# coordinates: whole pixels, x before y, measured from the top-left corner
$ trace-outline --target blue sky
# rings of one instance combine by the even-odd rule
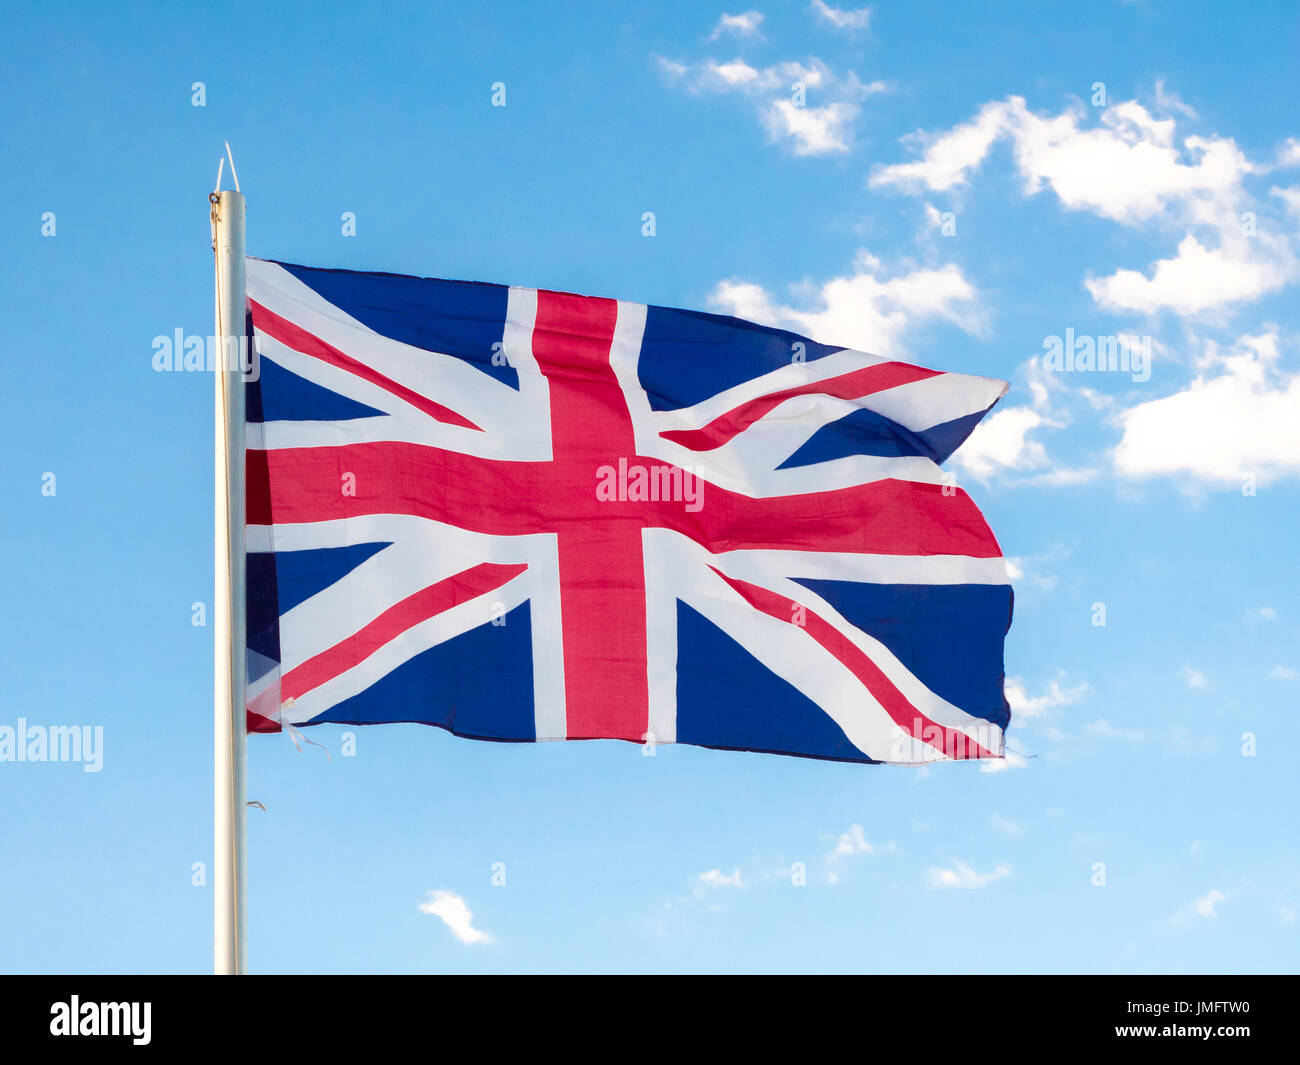
[[[1013,559],[1018,611],[1006,647],[1016,757],[992,774],[971,763],[919,771],[708,751],[602,742],[530,746],[475,743],[415,725],[356,730],[356,756],[342,756],[342,728],[312,729],[334,758],[276,735],[249,741],[249,827],[251,968],[256,971],[1294,971],[1300,952],[1300,818],[1287,729],[1300,697],[1300,579],[1293,546],[1300,512],[1300,128],[1294,6],[1110,3],[1030,11],[1023,4],[875,4],[861,12],[813,2],[730,9],[680,4],[240,5],[183,12],[171,5],[8,4],[3,21],[0,305],[5,313],[5,609],[0,613],[1,721],[103,726],[103,767],[0,762],[0,969],[11,971],[209,971],[212,894],[191,879],[211,850],[211,629],[192,625],[192,603],[211,601],[211,378],[152,371],[154,336],[211,332],[212,286],[206,197],[228,137],[247,199],[250,253],[318,265],[506,282],[741,314],[930,366],[1008,378],[1012,392],[951,463]],[[1045,340],[1072,334],[1150,338],[1150,376],[1045,367]]]

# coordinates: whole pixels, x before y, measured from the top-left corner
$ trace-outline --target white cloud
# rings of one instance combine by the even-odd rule
[[[1173,201],[1187,206],[1190,217],[1203,221],[1222,220],[1224,205],[1236,200],[1243,176],[1255,169],[1231,139],[1188,137],[1176,144],[1174,118],[1157,119],[1137,100],[1118,103],[1100,112],[1099,126],[1083,126],[1090,110],[1073,105],[1057,115],[1040,116],[1029,111],[1022,96],[986,103],[972,119],[938,135],[917,133],[906,141],[922,150],[918,160],[875,169],[870,179],[873,186],[893,185],[942,191],[964,184],[999,139],[1011,140],[1016,164],[1029,195],[1050,187],[1066,208],[1083,209],[1132,226],[1161,214]]]
[[[724,874],[718,867],[699,874],[696,878],[697,888],[704,890],[713,890],[729,888],[744,888],[745,886],[741,871],[737,866],[730,874]]]
[[[1300,678],[1300,672],[1294,668],[1282,665],[1276,665],[1269,672],[1269,677],[1273,679],[1288,681],[1292,681]]]
[[[879,260],[863,251],[857,259],[853,273],[827,281],[816,287],[800,286],[804,306],[782,305],[758,285],[734,278],[717,284],[709,302],[718,310],[762,323],[793,329],[822,341],[891,357],[905,355],[904,336],[913,325],[928,320],[946,320],[971,333],[979,333],[986,324],[976,291],[957,266],[950,264],[938,269],[921,268],[889,275]]]
[[[1093,468],[1058,467],[1026,478],[1019,483],[1029,486],[1056,487],[1070,487],[1092,482],[1097,476],[1099,471]]]
[[[1182,114],[1186,117],[1195,120],[1199,117],[1196,111],[1182,100],[1176,93],[1166,89],[1163,80],[1157,80],[1155,84],[1155,100],[1157,107],[1168,113],[1177,112]]]
[[[1215,208],[1235,198],[1250,165],[1231,139],[1187,137],[1181,152],[1174,140],[1174,119],[1156,120],[1135,100],[1113,106],[1101,113],[1102,127],[1079,128],[1080,112],[1066,112],[1054,119],[1041,120],[1026,114],[1016,149],[1017,160],[1031,194],[1049,185],[1066,208],[1083,209],[1118,222],[1135,225],[1165,212],[1172,201],[1185,205],[1200,221],[1221,215]]]
[[[1069,558],[1071,552],[1064,544],[1056,543],[1044,552],[1030,556],[1009,556],[1005,558],[1009,579],[1016,585],[1030,584],[1048,592],[1058,585],[1058,575],[1046,571],[1047,567],[1059,565]]]
[[[959,859],[954,859],[952,868],[935,867],[930,869],[927,874],[928,883],[933,888],[979,889],[1012,873],[1010,865],[1000,864],[989,873],[979,873]]]
[[[871,15],[871,8],[851,9],[839,9],[830,6],[822,0],[812,0],[811,8],[821,20],[831,25],[835,28],[852,31],[863,30],[869,26]]]
[[[1187,665],[1183,665],[1179,675],[1185,680],[1189,688],[1198,689],[1205,688],[1208,684],[1208,678],[1204,672]]]
[[[797,106],[788,99],[774,100],[763,114],[763,122],[773,142],[789,142],[796,156],[821,155],[847,151],[849,147],[851,125],[859,110],[855,103],[837,102],[821,107]]]
[[[1086,483],[1097,477],[1098,469],[1060,465],[1052,460],[1045,446],[1036,436],[1039,431],[1064,429],[1071,421],[1069,407],[1059,402],[1059,398],[1081,395],[1092,403],[1093,398],[1087,389],[1067,387],[1058,375],[1047,372],[1040,357],[1032,357],[1022,364],[1018,375],[1024,378],[1031,402],[1002,408],[984,420],[950,460],[953,466],[984,483],[998,482],[1014,486],[1045,487],[1068,487]]]
[[[679,61],[662,56],[655,56],[656,63],[665,79],[672,81],[676,81],[685,77],[689,70],[687,65]]]
[[[830,855],[831,859],[859,854],[874,854],[875,848],[865,838],[864,831],[861,825],[853,823],[848,830],[840,835],[835,846]]]
[[[894,185],[913,189],[922,187],[935,191],[946,191],[966,183],[970,172],[982,162],[992,145],[1007,129],[1007,103],[989,103],[972,119],[943,134],[931,137],[923,133],[912,134],[905,142],[924,147],[922,158],[913,162],[879,167],[871,175],[870,182],[872,186]]]
[[[1042,467],[1048,463],[1047,454],[1042,444],[1029,438],[1029,433],[1044,424],[1045,420],[1042,414],[1027,405],[1002,409],[986,418],[961,448],[953,456],[952,462],[981,481],[988,481],[994,474],[1006,471],[1019,471]]]
[[[1009,836],[1018,837],[1023,833],[1022,827],[1017,823],[998,814],[994,813],[990,819],[991,826],[997,830]]]
[[[1270,188],[1269,193],[1281,201],[1285,210],[1291,215],[1300,217],[1300,186],[1280,187],[1275,186]]]
[[[1184,476],[1196,481],[1222,486],[1241,486],[1248,474],[1261,483],[1300,474],[1300,375],[1281,372],[1277,335],[1242,336],[1233,349],[1223,355],[1212,345],[1196,377],[1185,389],[1165,397],[1144,402],[1121,412],[1116,419],[1124,434],[1111,454],[1116,471],[1125,477]]]
[[[1132,741],[1140,741],[1146,739],[1146,734],[1139,730],[1128,730],[1113,726],[1107,719],[1103,718],[1087,724],[1083,730],[1089,735],[1100,738],[1111,739],[1120,739]]]
[[[764,15],[755,9],[738,14],[722,14],[710,35],[709,40],[715,40],[724,35],[732,35],[744,38],[753,38],[761,36],[761,25],[764,19]]]
[[[1174,915],[1172,919],[1174,923],[1183,923],[1193,916],[1209,919],[1216,916],[1216,907],[1227,900],[1227,895],[1216,889],[1212,889],[1204,895],[1193,900]]]
[[[1029,696],[1021,677],[1009,677],[1005,685],[1005,693],[1014,718],[1019,722],[1040,716],[1048,710],[1079,703],[1090,691],[1090,687],[1085,681],[1068,688],[1054,678],[1040,696]]]
[[[1248,301],[1285,286],[1296,275],[1296,266],[1286,246],[1280,241],[1268,241],[1257,235],[1251,243],[1240,237],[1212,250],[1204,246],[1190,233],[1180,243],[1175,257],[1154,262],[1150,277],[1133,269],[1120,269],[1106,277],[1085,280],[1084,285],[1097,303],[1110,310],[1152,314],[1164,308],[1186,317]]]
[[[1148,313],[1166,310],[1185,316],[1224,311],[1283,287],[1300,275],[1291,237],[1273,233],[1259,223],[1243,184],[1248,176],[1265,173],[1270,167],[1253,164],[1229,137],[1176,136],[1176,114],[1195,121],[1195,111],[1157,81],[1153,112],[1134,99],[1109,106],[1090,124],[1094,110],[1075,104],[1054,115],[1033,114],[1018,95],[987,103],[969,120],[938,134],[916,133],[903,140],[919,153],[912,161],[875,168],[870,179],[873,186],[894,186],[913,191],[950,191],[964,186],[998,141],[1008,141],[1027,196],[1049,188],[1066,209],[1084,210],[1127,226],[1150,228],[1152,222],[1184,232],[1175,255],[1155,261],[1146,273],[1128,267],[1084,282],[1097,304],[1109,310]],[[1300,213],[1300,188],[1271,190],[1285,209]]]
[[[1009,750],[1005,750],[1003,759],[984,759],[980,761],[980,773],[997,773],[1015,769],[1021,769],[1027,767],[1028,762],[1024,757]]]
[[[466,944],[485,944],[493,941],[491,936],[473,926],[473,915],[463,897],[454,892],[445,890],[430,891],[428,900],[419,905],[420,912],[437,916],[460,942]]]
[[[892,841],[882,846],[873,845],[866,839],[863,827],[855,822],[844,832],[838,836],[835,845],[826,857],[828,882],[833,884],[838,882],[839,874],[839,866],[843,861],[855,856],[894,852],[897,848]]]
[[[751,100],[770,140],[799,156],[817,156],[846,153],[852,146],[852,127],[860,112],[860,100],[889,89],[883,81],[864,83],[853,72],[839,76],[823,61],[813,56],[806,62],[786,61],[758,68],[739,58],[723,62],[711,58],[691,64],[657,55],[656,61],[665,80],[696,94],[737,94]]]

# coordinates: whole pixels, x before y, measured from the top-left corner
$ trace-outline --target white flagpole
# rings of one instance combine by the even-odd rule
[[[246,626],[245,603],[244,389],[241,371],[245,325],[245,199],[238,191],[215,191],[210,199],[216,264],[216,332],[220,353],[215,371],[215,574],[214,613],[215,673],[214,704],[215,717],[214,862],[214,973],[221,975],[246,972],[245,872]]]

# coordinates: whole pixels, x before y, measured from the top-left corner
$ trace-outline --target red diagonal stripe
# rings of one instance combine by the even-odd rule
[[[659,436],[698,452],[710,451],[722,446],[787,399],[801,395],[820,394],[842,399],[855,399],[890,388],[935,376],[941,372],[897,362],[886,362],[827,379],[785,389],[755,398],[721,415],[700,429],[662,431]]]
[[[297,698],[346,671],[410,628],[451,608],[500,587],[526,569],[526,565],[484,563],[470,568],[414,593],[385,611],[355,634],[294,668],[282,678],[281,699]]]
[[[482,431],[480,427],[458,413],[395,381],[333,347],[319,338],[250,299],[249,303],[255,327],[288,347],[351,373],[403,400],[440,422]]]
[[[711,566],[714,571],[756,609],[783,622],[791,623],[797,608],[805,618],[803,630],[853,673],[885,710],[896,724],[915,739],[941,750],[950,757],[957,759],[997,757],[963,732],[940,725],[923,715],[866,654],[834,626],[806,606],[763,587],[727,576]],[[942,741],[934,742],[941,735]]]
[[[246,710],[246,732],[251,733],[276,733],[282,730],[279,722],[255,713],[250,710]]]

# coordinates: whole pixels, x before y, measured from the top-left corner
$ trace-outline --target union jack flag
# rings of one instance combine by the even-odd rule
[[[999,545],[976,506],[939,468],[1007,389],[1003,381],[925,369],[728,317],[527,288],[313,268],[248,259],[248,310],[261,373],[247,384],[248,730],[260,732],[327,723],[420,722],[478,739],[521,741],[597,738],[763,751],[860,762],[922,763],[940,759],[1000,757],[1010,712],[1003,693],[1003,646],[1013,599]]]

